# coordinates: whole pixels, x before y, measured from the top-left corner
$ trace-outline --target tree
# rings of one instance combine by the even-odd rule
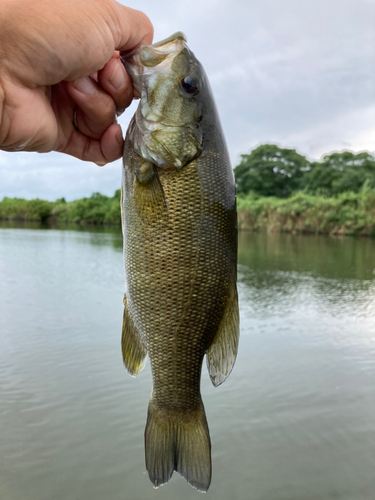
[[[304,172],[308,167],[308,161],[304,156],[299,154],[293,149],[283,149],[271,144],[266,144],[258,147],[249,154],[245,154],[241,155],[241,161],[239,165],[235,167],[234,171],[237,188],[237,193],[247,193],[251,191],[263,196],[287,197],[294,191],[300,188],[300,185]]]
[[[357,154],[347,151],[339,153],[334,153],[324,156],[322,161],[313,163],[309,171],[305,173],[302,184],[306,191],[315,194],[325,194],[329,196],[336,195],[342,192],[349,191],[358,192],[366,182],[367,187],[375,187],[375,157],[367,152],[357,153]]]

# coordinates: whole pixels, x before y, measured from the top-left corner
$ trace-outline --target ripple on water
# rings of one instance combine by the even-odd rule
[[[241,336],[239,356],[232,374],[222,386],[213,389],[204,366],[202,388],[213,445],[213,481],[209,495],[219,500],[231,497],[274,500],[343,499],[372,500],[374,491],[375,379],[375,277],[372,273],[375,242],[349,239],[338,242],[329,239],[241,235],[239,254],[239,287],[241,318]],[[136,379],[129,377],[123,368],[120,349],[123,283],[120,235],[66,231],[0,229],[0,303],[6,305],[0,317],[0,498],[6,500],[91,500],[135,498],[194,499],[197,493],[176,476],[166,487],[153,491],[144,468],[143,435],[151,384],[150,363]]]

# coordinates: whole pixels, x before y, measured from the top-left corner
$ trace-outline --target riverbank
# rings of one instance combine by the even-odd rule
[[[375,236],[375,190],[363,188],[359,193],[346,192],[334,197],[315,196],[299,193],[287,199],[283,199],[272,197],[258,197],[250,194],[246,196],[240,195],[238,199],[238,221],[240,230],[254,231],[285,232],[289,233],[347,235]]]
[[[375,236],[375,190],[363,188],[359,193],[343,193],[336,197],[315,196],[299,193],[287,199],[283,199],[272,197],[260,197],[252,194],[238,196],[238,215],[239,229],[245,231],[259,231],[316,234],[349,235]],[[71,223],[86,225],[92,224],[101,225],[115,225],[120,226],[121,221],[120,208],[120,190],[117,190],[112,198],[95,192],[91,197],[68,202],[63,199],[52,202],[38,199],[32,200],[13,198],[4,198],[0,203],[0,219],[5,220]]]

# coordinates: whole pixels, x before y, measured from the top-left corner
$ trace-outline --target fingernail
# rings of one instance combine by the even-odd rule
[[[126,82],[125,76],[124,74],[124,70],[121,63],[117,63],[111,76],[109,79],[109,81],[114,88],[118,90],[120,90],[125,86]]]
[[[117,141],[121,146],[123,143],[123,139],[122,132],[120,129],[116,135],[116,139]]]
[[[90,95],[94,93],[96,90],[96,88],[93,82],[89,77],[87,77],[76,80],[73,85],[78,91],[86,95]]]

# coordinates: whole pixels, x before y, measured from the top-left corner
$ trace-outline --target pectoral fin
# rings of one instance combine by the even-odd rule
[[[160,211],[164,212],[167,207],[163,188],[159,178],[156,166],[143,160],[142,161],[135,172],[136,178],[134,188],[134,196],[137,201],[137,206],[142,210],[156,212]]]
[[[126,296],[124,296],[124,308],[122,332],[121,347],[122,345],[122,352],[124,364],[131,376],[135,377],[143,368],[145,364],[145,360],[147,353],[147,349],[135,327],[134,323],[127,306]]]
[[[206,353],[207,366],[212,383],[216,387],[223,383],[231,372],[235,362],[237,353],[239,338],[239,319],[238,298],[236,284],[233,283],[228,299],[228,304],[218,331],[211,345]]]

